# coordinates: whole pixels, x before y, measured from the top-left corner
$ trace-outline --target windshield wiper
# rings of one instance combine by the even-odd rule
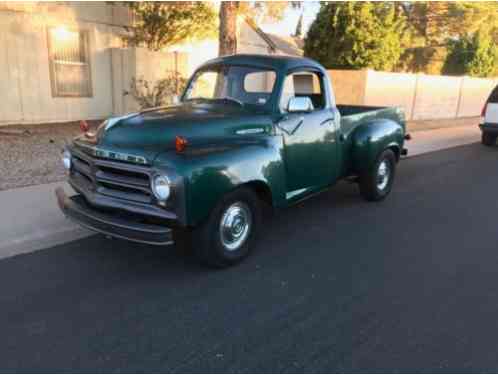
[[[214,98],[208,99],[210,98],[195,97],[197,98],[189,98],[184,101],[191,102],[211,102],[222,101],[234,103],[242,107],[244,107],[244,103],[241,101],[237,99],[230,97]]]

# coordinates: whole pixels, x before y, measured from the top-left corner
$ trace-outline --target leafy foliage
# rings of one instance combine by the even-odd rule
[[[236,1],[237,5],[238,13],[256,22],[256,23],[265,22],[278,21],[283,19],[284,13],[287,8],[290,7],[297,9],[302,7],[302,2],[298,1]]]
[[[459,2],[397,2],[396,5],[407,18],[407,26],[405,33],[410,47],[405,52],[401,59],[400,69],[404,70],[434,74],[438,74],[449,69],[447,58],[454,62],[456,58],[454,53],[455,43],[461,46],[467,40],[480,30],[486,29],[488,34],[493,39],[495,44],[498,43],[498,2]]]
[[[498,44],[498,2],[430,2],[418,1],[414,2],[355,3],[351,2],[322,4],[321,9],[306,38],[305,54],[319,60],[327,66],[351,69],[366,68],[420,72],[439,74],[443,72],[458,72],[480,76],[496,74],[496,69],[492,67],[494,45]]]
[[[477,77],[487,77],[493,75],[498,74],[498,48],[495,44],[491,35],[483,29],[471,35],[466,36],[454,41],[450,45],[450,52],[443,68],[443,74],[458,75],[466,74]]]
[[[405,26],[403,17],[397,12],[393,3],[351,2],[331,2],[322,4],[317,17],[309,29],[305,42],[305,54],[319,61],[328,68],[342,68],[349,69],[372,68],[379,70],[393,70],[403,52],[401,32]]]
[[[137,79],[133,76],[130,88],[130,94],[138,103],[141,109],[144,109],[158,107],[170,104],[173,104],[174,97],[182,92],[186,86],[187,80],[179,74],[175,72],[168,72],[165,78],[152,83],[142,78]]]
[[[134,35],[129,38],[130,42],[135,45],[144,45],[151,50],[156,51],[163,49],[165,47],[179,43],[189,39],[202,38],[212,36],[216,33],[216,14],[212,5],[206,2],[132,2],[128,4],[133,10],[137,20],[134,29]]]

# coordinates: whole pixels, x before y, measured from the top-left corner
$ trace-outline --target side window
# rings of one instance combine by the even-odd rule
[[[200,74],[196,79],[196,83],[192,89],[190,93],[190,98],[202,98],[211,99],[216,97],[223,91],[224,83],[224,75],[217,71],[205,71]]]
[[[285,79],[279,107],[284,111],[287,109],[289,100],[293,97],[309,97],[313,104],[314,110],[323,109],[325,106],[325,99],[323,89],[323,82],[322,78],[319,74],[312,72],[296,72],[288,75]]]
[[[239,93],[242,100],[246,103],[256,105],[265,105],[268,101],[272,93],[276,78],[276,72],[269,70],[263,70],[259,71],[250,71],[244,75],[242,84],[244,89]]]
[[[273,90],[274,82],[275,84],[276,75],[274,71],[257,71],[255,72],[251,72],[245,75],[244,80],[244,90],[249,93],[263,93],[270,94]]]

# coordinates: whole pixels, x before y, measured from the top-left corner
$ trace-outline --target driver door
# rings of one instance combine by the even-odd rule
[[[287,199],[297,199],[302,196],[321,189],[333,183],[337,177],[337,160],[336,123],[334,119],[334,112],[327,104],[324,80],[320,73],[308,71],[298,71],[288,75],[285,80],[281,98],[279,103],[281,111],[284,115],[278,126],[282,131],[284,139],[284,154],[286,169]],[[289,104],[294,97],[309,98],[313,104],[312,108],[305,111],[293,112]]]

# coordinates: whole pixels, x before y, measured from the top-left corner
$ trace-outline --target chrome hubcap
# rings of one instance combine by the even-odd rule
[[[390,174],[390,168],[388,162],[384,159],[380,164],[378,168],[377,179],[377,186],[378,190],[384,190],[387,186],[389,182]]]
[[[240,248],[244,244],[250,233],[252,222],[252,217],[251,212],[248,206],[241,202],[237,202],[228,207],[227,209],[223,214],[220,223],[220,230],[221,242],[226,249],[230,251],[234,251]]]

